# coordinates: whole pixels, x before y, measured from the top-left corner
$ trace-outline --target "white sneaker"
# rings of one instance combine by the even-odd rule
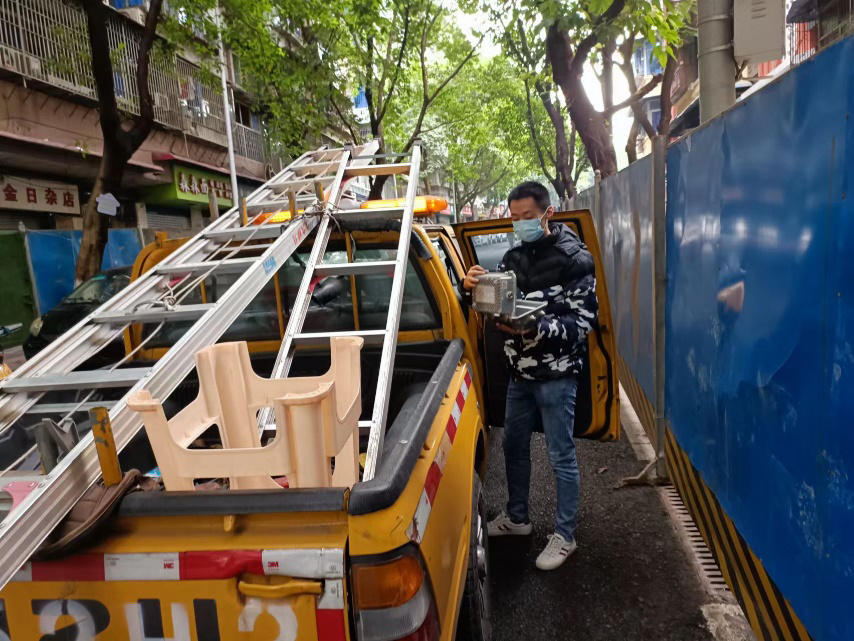
[[[488,535],[492,537],[512,535],[522,535],[520,536],[530,535],[532,531],[532,525],[530,521],[525,524],[519,524],[512,521],[507,514],[502,512],[498,517],[488,523]]]
[[[550,536],[548,544],[536,560],[536,567],[541,570],[552,570],[557,568],[563,564],[572,553],[576,551],[577,545],[574,539],[568,541],[559,534],[556,533]]]

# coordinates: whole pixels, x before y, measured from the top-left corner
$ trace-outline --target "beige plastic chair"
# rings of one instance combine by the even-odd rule
[[[229,478],[232,489],[264,489],[281,488],[271,477],[287,475],[289,487],[349,487],[358,481],[359,462],[358,441],[358,420],[361,412],[360,355],[363,339],[356,337],[339,337],[331,339],[331,367],[326,374],[316,377],[267,379],[257,376],[252,369],[246,342],[217,344],[199,351],[195,357],[200,387],[198,398],[167,422],[161,402],[143,390],[130,397],[128,406],[141,415],[167,491],[193,490],[196,478]],[[271,443],[261,448],[257,419],[258,409],[274,406],[277,425],[276,435]],[[218,426],[223,449],[187,449],[213,424]],[[331,474],[331,461],[335,458],[335,473]]]

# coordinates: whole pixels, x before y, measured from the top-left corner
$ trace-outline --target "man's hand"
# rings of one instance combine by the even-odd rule
[[[526,335],[532,332],[534,330],[530,329],[518,330],[505,325],[501,323],[496,322],[496,327],[502,331],[509,334],[518,335]]]
[[[488,273],[480,265],[475,265],[470,268],[465,277],[463,283],[464,289],[471,291],[478,282],[478,276]]]

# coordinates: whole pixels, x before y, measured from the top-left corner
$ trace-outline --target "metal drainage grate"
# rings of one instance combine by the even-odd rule
[[[681,530],[702,577],[713,592],[721,594],[730,594],[729,589],[714,557],[708,548],[698,528],[674,486],[661,487],[662,496],[675,521]]]

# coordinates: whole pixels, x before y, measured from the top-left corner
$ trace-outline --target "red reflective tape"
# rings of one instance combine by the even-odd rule
[[[232,578],[244,573],[263,575],[262,554],[260,550],[223,550],[221,551],[194,551],[182,553],[179,566],[181,580],[203,580]]]
[[[463,409],[464,409],[466,399],[463,395],[462,390],[459,390],[457,396],[456,403],[461,414]]]
[[[452,444],[453,444],[457,430],[457,425],[452,416],[451,416],[448,421],[446,429],[450,440]]]
[[[105,581],[105,565],[104,556],[100,554],[83,554],[56,561],[42,562],[32,562],[32,581]]]
[[[472,385],[472,380],[471,375],[469,370],[467,368],[464,378],[466,384],[467,390],[470,390]]]
[[[432,505],[434,501],[442,475],[442,472],[434,460],[429,469],[425,483],[424,491],[426,492],[428,502]]]
[[[346,641],[346,636],[344,622],[344,610],[331,610],[316,609],[317,639],[324,641]]]

